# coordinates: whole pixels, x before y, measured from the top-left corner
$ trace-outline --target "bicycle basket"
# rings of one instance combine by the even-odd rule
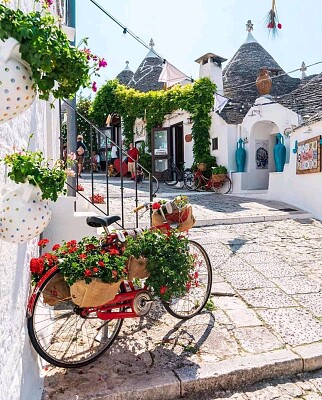
[[[207,166],[206,163],[198,163],[197,166],[198,170],[202,171],[206,171]]]

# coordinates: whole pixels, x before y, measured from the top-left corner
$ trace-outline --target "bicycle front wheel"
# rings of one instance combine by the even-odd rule
[[[62,295],[59,291],[55,293],[50,289],[57,279],[61,279],[61,275],[59,271],[55,271],[41,286],[37,293],[35,303],[30,317],[28,317],[27,324],[29,336],[33,346],[39,355],[48,362],[58,367],[65,368],[71,368],[82,367],[92,362],[102,355],[111,345],[119,333],[123,321],[122,319],[104,320],[98,319],[95,313],[91,313],[86,317],[80,315],[80,308],[75,305],[70,298],[65,298],[66,294]],[[49,290],[51,298],[50,304],[57,303],[52,306],[49,305],[46,297]]]
[[[189,243],[189,251],[194,259],[194,267],[191,273],[193,278],[190,287],[184,297],[171,299],[169,302],[162,301],[165,308],[170,314],[176,318],[186,320],[184,319],[189,319],[200,313],[206,304],[210,295],[212,283],[212,271],[209,258],[203,247],[197,242],[190,240]]]
[[[232,185],[232,183],[229,177],[227,175],[224,180],[220,182],[212,182],[212,186],[211,188],[215,193],[222,194],[226,194],[230,192]]]
[[[180,179],[181,178],[176,171],[169,168],[165,170],[164,170],[161,175],[161,180],[166,184],[169,186],[173,186],[177,184]]]

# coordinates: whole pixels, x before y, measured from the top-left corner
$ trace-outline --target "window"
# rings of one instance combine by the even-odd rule
[[[214,138],[212,140],[212,150],[218,150],[218,137]]]

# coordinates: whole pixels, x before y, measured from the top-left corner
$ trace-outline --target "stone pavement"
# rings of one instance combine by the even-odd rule
[[[157,302],[147,317],[125,321],[118,340],[97,362],[81,369],[67,370],[50,367],[43,370],[45,375],[43,400],[72,400],[177,399],[184,397],[194,399],[232,398],[245,399],[287,399],[296,398],[319,399],[322,386],[321,374],[317,375],[305,373],[322,367],[322,293],[321,288],[322,224],[300,211],[290,211],[293,207],[285,204],[210,194],[191,196],[198,221],[204,215],[209,225],[212,218],[227,219],[228,224],[223,225],[202,226],[191,230],[191,238],[196,240],[204,246],[210,258],[214,273],[212,297],[216,309],[203,312],[189,321],[174,320]],[[293,381],[279,381],[233,394],[233,390],[267,379],[304,373],[298,380],[303,383],[293,386]],[[279,393],[275,389],[280,383],[283,387]]]

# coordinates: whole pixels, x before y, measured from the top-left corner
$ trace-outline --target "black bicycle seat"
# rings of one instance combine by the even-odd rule
[[[87,217],[86,221],[89,226],[94,227],[106,227],[112,224],[121,219],[119,216],[114,216],[116,215],[112,216],[93,216]]]

